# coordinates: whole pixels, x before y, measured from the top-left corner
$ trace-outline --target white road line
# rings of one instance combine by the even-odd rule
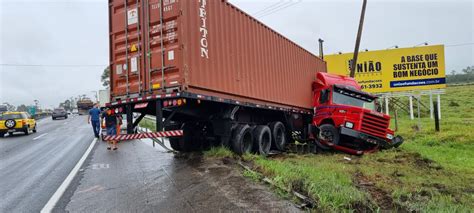
[[[97,138],[95,138],[91,143],[90,145],[84,154],[69,174],[60,186],[46,204],[41,211],[41,213],[47,213],[51,212],[68,187],[87,158],[92,150],[97,140]]]
[[[33,140],[36,140],[48,134],[49,133],[45,133],[37,137],[33,138]]]

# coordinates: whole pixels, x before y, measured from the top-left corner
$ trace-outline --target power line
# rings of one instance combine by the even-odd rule
[[[265,13],[258,16],[257,17],[257,18],[261,18],[275,13],[282,10],[295,5],[299,3],[301,3],[301,1],[296,1],[298,2],[289,2],[289,4],[286,4],[279,7],[275,8],[272,10],[268,11]]]
[[[51,64],[47,65],[37,64],[0,64],[0,66],[13,67],[106,67],[109,65],[55,65]]]
[[[465,46],[474,45],[474,43],[463,43],[459,44],[447,45],[444,47],[452,47],[461,46]]]
[[[262,13],[264,13],[269,10],[270,10],[280,5],[281,3],[285,4],[288,2],[286,2],[282,0],[283,1],[280,1],[276,3],[272,4],[267,7],[266,7],[263,9],[252,14],[254,16],[256,16]]]

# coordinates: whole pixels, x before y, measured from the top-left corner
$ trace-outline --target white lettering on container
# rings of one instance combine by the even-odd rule
[[[200,42],[200,49],[201,57],[209,59],[208,46],[208,38],[207,21],[206,23],[207,17],[207,12],[206,10],[207,0],[199,0],[200,4],[199,13],[201,24],[200,28],[199,29],[201,35]]]

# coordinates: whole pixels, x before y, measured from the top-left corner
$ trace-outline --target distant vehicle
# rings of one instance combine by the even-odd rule
[[[30,131],[35,132],[37,131],[37,127],[36,120],[31,117],[28,113],[24,112],[6,112],[0,115],[0,137],[2,137],[7,133],[11,136],[16,132],[22,132],[26,134],[24,135],[29,135]]]
[[[72,114],[78,115],[79,113],[78,109],[73,109],[72,112]]]
[[[8,107],[5,105],[0,105],[0,114],[1,114],[8,111]]]
[[[61,108],[57,108],[56,110],[55,108],[52,114],[52,119],[55,120],[58,118],[62,118],[67,119],[68,117],[68,115],[65,109]]]
[[[94,104],[89,98],[83,98],[77,102],[78,114],[81,115],[87,115],[89,110],[92,109],[92,108]]]
[[[71,113],[73,112],[69,111],[67,112],[68,116],[71,115],[73,114]]]

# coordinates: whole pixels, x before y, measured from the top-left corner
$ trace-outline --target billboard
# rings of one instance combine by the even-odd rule
[[[364,91],[373,93],[396,92],[400,91],[423,90],[446,88],[445,64],[444,45],[436,45],[430,46],[384,50],[361,52],[359,54],[356,67],[355,78],[361,86]],[[353,53],[339,54],[325,56],[329,73],[349,76],[351,63],[353,58]]]

